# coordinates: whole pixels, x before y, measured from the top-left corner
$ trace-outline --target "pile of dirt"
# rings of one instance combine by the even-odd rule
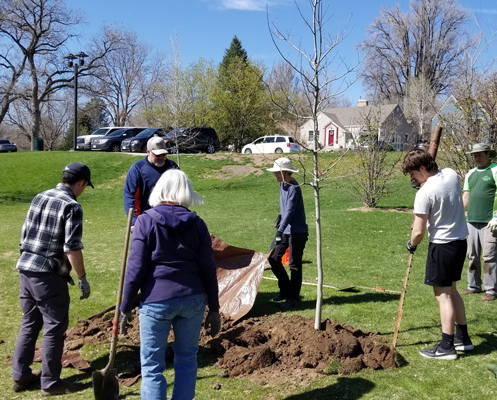
[[[223,317],[221,332],[213,339],[202,329],[200,343],[203,352],[207,352],[218,359],[217,365],[224,370],[223,376],[236,377],[247,377],[270,385],[291,382],[308,382],[325,374],[337,374],[348,375],[366,368],[375,369],[383,369],[395,366],[395,353],[389,346],[386,338],[378,334],[361,331],[326,319],[322,324],[322,329],[318,331],[314,329],[314,321],[298,315],[281,314],[245,319],[232,326],[231,322]],[[113,310],[107,310],[87,320],[79,321],[77,325],[68,331],[65,345],[66,353],[73,353],[87,343],[102,343],[111,340]],[[127,357],[126,364],[132,368],[119,375],[133,384],[139,376],[139,323],[135,308],[133,317],[126,336],[120,336],[117,359]],[[169,341],[175,340],[171,331]],[[165,358],[173,358],[169,351]]]

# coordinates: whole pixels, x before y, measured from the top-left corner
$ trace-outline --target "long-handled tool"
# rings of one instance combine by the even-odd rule
[[[120,307],[122,299],[122,295],[124,284],[127,258],[133,213],[133,209],[131,208],[128,213],[128,219],[121,272],[118,291],[112,330],[111,345],[109,360],[105,368],[99,371],[94,371],[92,375],[94,394],[95,400],[117,400],[119,397],[119,384],[117,378],[117,371],[112,368],[114,363],[117,347],[118,329],[120,313]]]
[[[409,256],[405,275],[402,289],[396,321],[393,337],[392,347],[394,351],[397,343],[398,334],[400,326],[403,313],[403,309],[406,290],[412,262],[413,255],[410,252]],[[434,160],[437,154],[441,136],[442,130],[441,126],[437,125],[433,129],[428,151],[432,156]],[[412,223],[411,225],[411,231],[412,229]],[[413,220],[414,223],[414,217]]]

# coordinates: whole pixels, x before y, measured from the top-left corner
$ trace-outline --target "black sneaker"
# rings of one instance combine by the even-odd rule
[[[450,349],[447,350],[442,348],[440,343],[439,343],[432,349],[428,349],[419,351],[419,354],[424,357],[429,358],[444,360],[454,360],[458,358],[455,347],[454,346]]]
[[[286,300],[286,296],[284,295],[281,292],[279,293],[275,296],[274,296],[272,300],[276,302],[278,302]]]
[[[298,304],[297,300],[296,300],[292,298],[288,298],[287,300],[280,304],[280,307],[283,309],[289,309],[294,308]]]
[[[455,337],[454,340],[454,346],[456,351],[470,351],[474,349],[474,346],[470,338],[464,339],[459,338]]]

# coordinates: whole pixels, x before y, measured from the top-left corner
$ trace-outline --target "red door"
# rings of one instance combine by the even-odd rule
[[[328,146],[333,146],[334,144],[335,129],[333,128],[329,128],[328,131]]]

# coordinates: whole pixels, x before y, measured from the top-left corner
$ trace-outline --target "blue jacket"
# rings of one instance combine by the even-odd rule
[[[132,225],[135,224],[137,216],[150,208],[149,201],[150,195],[160,176],[168,169],[179,169],[176,163],[168,159],[165,160],[165,164],[161,167],[157,167],[149,162],[147,156],[131,165],[126,177],[123,191],[124,209],[127,216],[129,208],[133,208],[135,211],[133,216]]]
[[[290,235],[296,233],[308,233],[308,227],[306,223],[305,209],[304,208],[302,193],[301,189],[296,180],[292,178],[290,182],[288,183],[281,182],[280,187],[280,207],[281,221],[278,229],[284,233]]]
[[[162,204],[146,211],[138,217],[132,235],[121,308],[121,312],[128,312],[132,310],[134,299],[140,289],[142,303],[151,303],[181,297],[205,293],[210,311],[219,311],[218,284],[210,234],[204,221],[193,212],[182,206],[166,204]]]

